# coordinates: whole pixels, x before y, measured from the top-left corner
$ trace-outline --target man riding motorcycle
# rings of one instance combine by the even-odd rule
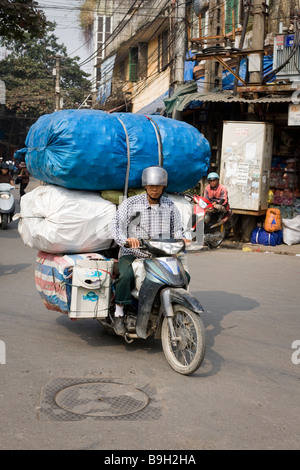
[[[12,185],[10,186],[14,186],[14,182],[12,177],[9,171],[9,166],[6,162],[2,162],[0,166],[1,171],[0,174],[0,183],[6,183]]]
[[[205,223],[209,223],[211,219],[211,214],[221,213],[225,213],[229,211],[228,192],[225,186],[219,183],[219,176],[216,172],[212,172],[206,177],[209,183],[205,189],[204,196],[207,199],[212,203],[213,207],[211,210],[206,212],[204,220]]]
[[[180,214],[174,203],[168,198],[162,195],[168,184],[168,175],[165,169],[160,166],[152,166],[145,169],[142,174],[142,185],[145,189],[146,193],[131,197],[122,202],[119,207],[113,222],[112,233],[113,237],[117,244],[121,247],[119,257],[119,277],[115,286],[116,306],[114,327],[116,334],[123,336],[126,330],[123,322],[125,305],[130,305],[131,301],[131,291],[134,287],[135,281],[132,264],[135,259],[149,256],[144,252],[139,249],[139,239],[163,236],[167,234],[169,238],[180,238],[188,242],[184,236]],[[123,247],[125,243],[128,248]]]

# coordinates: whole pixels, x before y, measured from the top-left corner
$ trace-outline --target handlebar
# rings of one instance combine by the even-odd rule
[[[144,249],[147,247],[144,244],[144,240],[140,239],[139,238],[139,243],[140,243],[139,247],[133,249]],[[129,242],[127,241],[122,245],[126,248],[131,248]]]
[[[175,243],[180,242],[184,242],[184,245],[186,245],[185,241],[182,239],[154,239],[152,240],[138,239],[140,244],[139,247],[135,248],[136,249],[148,249],[149,247],[149,241],[151,244],[151,241],[156,242],[158,242],[157,241],[170,243],[171,242]],[[123,245],[124,248],[131,248],[129,242],[127,241],[125,241]]]

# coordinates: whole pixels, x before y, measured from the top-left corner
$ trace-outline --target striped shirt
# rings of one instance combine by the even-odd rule
[[[112,235],[117,244],[121,246],[120,256],[127,255],[133,255],[137,257],[148,257],[147,253],[137,249],[125,248],[123,246],[127,238],[147,239],[152,238],[178,238],[182,239],[184,235],[181,218],[179,211],[173,202],[165,196],[161,196],[159,205],[155,206],[149,204],[146,193],[131,197],[122,202],[118,209],[112,225]]]

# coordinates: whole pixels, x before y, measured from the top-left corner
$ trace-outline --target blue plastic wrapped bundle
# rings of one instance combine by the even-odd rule
[[[96,190],[124,190],[126,183],[129,189],[141,187],[141,177],[143,169],[148,166],[162,164],[169,174],[168,192],[184,191],[195,186],[207,172],[210,156],[210,147],[208,142],[197,129],[186,123],[159,116],[147,116],[128,113],[119,113],[109,114],[99,110],[64,110],[40,117],[30,129],[26,139],[26,149],[18,150],[19,156],[25,152],[28,171],[32,176],[47,183],[54,184],[71,189]]]

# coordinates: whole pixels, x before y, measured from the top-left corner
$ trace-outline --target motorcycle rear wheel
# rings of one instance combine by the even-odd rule
[[[183,375],[189,375],[195,372],[200,366],[204,359],[206,346],[206,338],[204,325],[199,315],[187,308],[179,304],[173,306],[174,315],[173,320],[173,325],[177,339],[175,345],[171,343],[170,331],[167,317],[164,318],[162,326],[161,337],[163,350],[167,361],[172,368],[177,372]]]

